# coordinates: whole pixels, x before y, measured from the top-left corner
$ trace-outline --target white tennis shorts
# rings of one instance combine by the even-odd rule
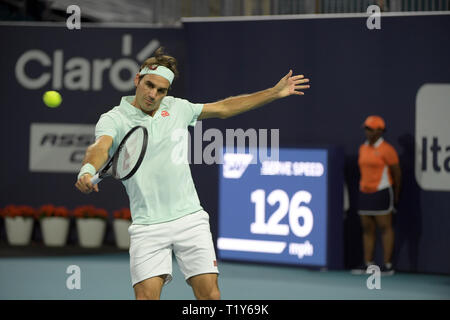
[[[150,225],[131,225],[128,230],[130,237],[130,269],[132,286],[146,279],[157,276],[166,275],[165,284],[172,280],[172,252],[174,253],[181,271],[183,273],[186,280],[193,276],[206,273],[219,273],[217,263],[209,222],[209,214],[202,210],[172,221]]]

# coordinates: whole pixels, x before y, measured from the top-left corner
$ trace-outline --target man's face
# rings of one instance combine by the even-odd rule
[[[150,74],[145,75],[140,81],[138,73],[135,78],[136,92],[136,102],[138,107],[144,112],[149,114],[158,109],[160,105],[161,101],[167,94],[170,84],[168,80],[158,75]]]

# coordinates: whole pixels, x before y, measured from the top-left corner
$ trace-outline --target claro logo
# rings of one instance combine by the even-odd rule
[[[123,58],[114,61],[110,58],[97,59],[89,60],[83,57],[72,57],[65,61],[63,49],[56,50],[50,55],[39,49],[34,49],[24,52],[18,59],[15,66],[15,74],[18,82],[27,89],[39,89],[45,86],[50,82],[53,89],[57,90],[63,88],[68,90],[97,91],[102,90],[105,75],[113,87],[119,91],[126,91],[131,90],[134,86],[134,78],[139,69],[139,64],[149,57],[160,45],[159,41],[155,39],[151,41],[142,49],[136,54],[136,60],[130,58],[132,49],[132,36],[126,33],[122,38],[122,52]],[[126,80],[120,76],[124,74],[129,74]],[[32,73],[29,69],[34,68]]]
[[[436,191],[450,191],[450,84],[424,84],[418,91],[416,99],[416,132],[415,137],[416,141],[415,172],[416,180],[422,189]]]
[[[94,135],[95,125],[73,124],[60,124],[38,123],[32,123],[30,130],[30,148],[29,169],[33,172],[78,172],[80,168],[86,150],[89,145],[93,143],[95,139]]]

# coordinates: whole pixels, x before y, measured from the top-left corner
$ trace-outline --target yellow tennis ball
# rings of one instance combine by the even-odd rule
[[[61,103],[62,102],[62,98],[60,94],[56,91],[46,91],[43,96],[43,100],[46,105],[51,108],[55,108],[59,106]]]

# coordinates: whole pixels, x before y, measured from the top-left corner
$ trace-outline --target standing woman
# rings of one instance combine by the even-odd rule
[[[358,163],[361,176],[359,186],[360,191],[359,195],[358,212],[360,216],[363,232],[364,266],[358,270],[366,270],[367,266],[374,264],[374,252],[376,240],[376,227],[380,229],[382,240],[384,264],[380,267],[382,274],[389,275],[394,273],[392,262],[392,257],[394,245],[394,233],[392,219],[392,214],[395,206],[398,202],[401,182],[401,170],[399,164],[399,157],[393,146],[384,140],[382,136],[385,131],[385,122],[380,116],[372,115],[367,118],[364,123],[365,135],[367,140],[359,147],[359,154]]]

